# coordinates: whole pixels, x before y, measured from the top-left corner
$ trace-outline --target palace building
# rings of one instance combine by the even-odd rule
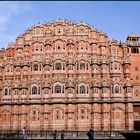
[[[104,32],[101,32],[85,23],[77,23],[69,21],[57,20],[48,23],[35,25],[16,38],[16,42],[8,44],[9,47],[0,49],[0,130],[21,130],[25,127],[28,130],[44,130],[48,131],[52,130],[83,131],[88,130],[92,127],[95,131],[110,130],[134,130],[134,121],[140,121],[140,49],[140,44],[139,37],[134,34],[130,34],[125,41],[121,43],[114,39],[110,40]]]

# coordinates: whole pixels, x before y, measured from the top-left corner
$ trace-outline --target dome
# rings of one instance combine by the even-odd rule
[[[43,88],[50,88],[50,83],[48,81],[44,81],[43,86]]]
[[[70,39],[67,41],[67,45],[71,44],[74,45],[75,43],[73,39]]]
[[[108,83],[105,81],[104,80],[101,84],[102,87],[109,87]]]
[[[44,61],[44,65],[51,65],[50,60],[51,59],[47,59]]]
[[[92,87],[99,87],[99,84],[95,79],[92,84]]]
[[[21,85],[21,88],[28,88],[27,83],[25,80]]]
[[[139,36],[137,34],[133,33],[132,33],[128,35],[128,38],[139,38]]]
[[[128,82],[127,81],[124,85],[124,87],[132,87],[132,84]]]
[[[20,88],[20,84],[19,81],[15,81],[17,82],[13,83],[13,88],[15,89],[19,89]]]

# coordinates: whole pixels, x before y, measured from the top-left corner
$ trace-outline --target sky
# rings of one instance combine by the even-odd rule
[[[39,22],[42,23],[48,22],[54,20],[61,19],[78,22],[83,22],[87,23],[100,31],[104,32],[108,35],[109,39],[114,38],[120,41],[125,41],[127,37],[130,33],[135,33],[140,36],[140,1],[118,1],[120,2],[114,1],[16,1],[12,2],[8,1],[0,1],[0,48],[6,48],[9,42],[15,42],[16,37],[31,27]]]

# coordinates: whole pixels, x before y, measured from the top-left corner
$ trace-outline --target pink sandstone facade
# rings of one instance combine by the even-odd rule
[[[9,44],[7,48],[0,51],[0,130],[20,130],[24,127],[28,130],[78,130],[83,131],[92,128],[95,130],[134,130],[134,119],[140,116],[139,111],[133,113],[134,101],[140,101],[140,96],[135,94],[140,90],[139,80],[134,79],[133,77],[140,76],[139,70],[140,62],[139,60],[140,56],[138,53],[131,53],[134,44],[132,38],[137,39],[136,42],[139,42],[139,38],[133,34],[128,37],[126,42],[120,43],[113,39],[109,41],[106,34],[95,29],[84,23],[76,23],[60,20],[58,20],[51,23],[42,24],[38,24],[32,27],[22,34],[18,36],[15,43]],[[138,48],[139,44],[134,45]]]

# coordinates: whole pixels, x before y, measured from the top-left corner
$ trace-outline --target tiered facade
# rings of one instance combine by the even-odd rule
[[[7,48],[0,51],[0,130],[20,130],[24,127],[28,130],[78,130],[83,131],[92,128],[95,130],[132,130],[134,121],[133,118],[133,97],[132,82],[130,76],[130,63],[128,49],[127,45],[118,43],[117,41],[113,39],[109,41],[105,33],[97,31],[97,30],[84,23],[77,23],[60,20],[54,22],[43,24],[38,24],[29,29],[24,33],[17,37],[16,42],[9,44]]]

